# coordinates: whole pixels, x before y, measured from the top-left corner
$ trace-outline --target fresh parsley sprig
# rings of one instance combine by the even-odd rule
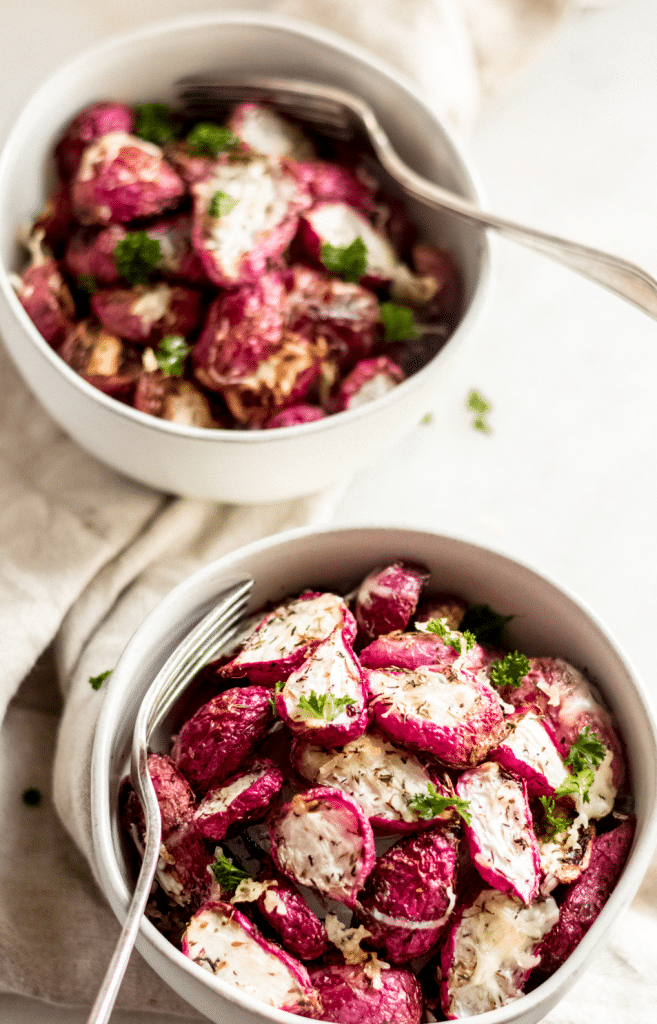
[[[174,111],[169,105],[159,102],[149,102],[135,106],[135,125],[134,132],[138,137],[162,147],[176,138],[179,134],[174,121]]]
[[[566,830],[572,824],[572,819],[559,816],[555,812],[555,802],[554,797],[542,796],[538,798],[543,807],[545,818],[545,829],[549,836],[554,836]]]
[[[185,138],[188,143],[214,159],[221,153],[233,151],[239,147],[239,138],[227,128],[215,124],[211,122],[197,122]]]
[[[418,631],[425,632],[437,635],[443,640],[445,644],[452,647],[455,651],[459,655],[471,649],[476,642],[476,638],[472,632],[468,631],[462,632],[450,629],[442,619],[437,618],[429,620],[425,623],[416,623],[415,627]]]
[[[449,808],[454,808],[467,824],[471,824],[471,815],[469,811],[469,802],[456,797],[445,797],[438,793],[434,785],[430,781],[427,786],[427,793],[419,793],[406,797],[406,802],[409,807],[417,812],[421,818],[427,820],[435,818]]]
[[[347,696],[337,697],[333,693],[318,694],[312,689],[309,697],[302,695],[299,699],[297,706],[313,718],[325,720],[329,722],[333,721],[344,707],[356,704],[355,699]]]
[[[414,321],[413,310],[409,307],[388,301],[380,303],[379,315],[384,327],[385,339],[389,342],[410,340],[417,337],[418,331]]]
[[[160,242],[156,239],[151,238],[145,231],[127,232],[125,237],[117,243],[113,251],[113,256],[116,269],[119,275],[124,278],[132,285],[140,285],[146,283],[151,273],[160,261],[162,256]]]
[[[557,797],[579,794],[585,804],[590,802],[589,792],[595,780],[595,768],[599,766],[605,758],[607,749],[596,733],[591,731],[591,727],[587,725],[580,733],[573,743],[563,765],[571,768],[572,772],[555,792]]]
[[[222,852],[217,852],[211,865],[210,869],[216,881],[224,891],[235,891],[242,880],[253,877],[250,873],[239,868],[231,859],[226,857]]]
[[[238,200],[221,190],[216,190],[211,198],[208,209],[209,216],[213,218],[218,218],[226,215],[232,211],[238,204]]]
[[[494,660],[490,667],[490,682],[497,688],[508,686],[519,688],[530,669],[529,659],[525,655],[516,651],[508,653],[503,659]]]
[[[182,335],[170,334],[163,337],[154,353],[155,359],[159,369],[169,376],[182,376],[186,359],[192,350]]]
[[[364,274],[367,266],[367,249],[362,236],[358,236],[347,246],[335,246],[328,242],[324,242],[321,249],[321,260],[326,270],[340,277],[346,282],[357,283]]]
[[[591,731],[591,727],[587,725],[580,733],[573,743],[565,760],[565,765],[573,768],[573,772],[577,773],[584,768],[594,768],[601,764],[606,755],[607,749],[596,733]]]

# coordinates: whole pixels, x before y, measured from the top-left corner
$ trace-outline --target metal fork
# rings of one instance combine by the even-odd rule
[[[246,75],[241,77],[193,76],[178,81],[179,94],[185,113],[195,117],[215,117],[240,102],[249,101],[270,103],[280,111],[310,124],[321,134],[345,140],[363,138],[368,139],[381,165],[408,195],[431,207],[450,211],[464,221],[493,229],[505,236],[567,266],[625,299],[650,316],[657,319],[657,282],[644,270],[620,257],[525,226],[481,210],[470,202],[427,180],[414,171],[398,156],[371,106],[360,97],[335,86],[282,78]]]
[[[146,825],[145,847],[137,881],[118,942],[88,1019],[88,1024],[104,1024],[109,1018],[134,945],[149,895],[160,855],[161,819],[158,802],[147,766],[148,744],[154,731],[162,722],[189,683],[203,666],[214,659],[237,632],[253,586],[253,579],[242,579],[218,596],[216,605],[191,631],[170,656],[151,684],[141,704],[134,728],[131,755],[131,781],[143,807]]]

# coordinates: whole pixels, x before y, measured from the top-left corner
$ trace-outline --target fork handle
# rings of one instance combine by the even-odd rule
[[[657,320],[657,281],[639,267],[620,257],[522,225],[482,210],[466,200],[430,182],[416,173],[401,160],[391,146],[381,127],[376,122],[368,124],[373,144],[381,163],[399,183],[407,194],[434,208],[448,210],[464,221],[489,227],[510,239],[567,266],[625,299]]]

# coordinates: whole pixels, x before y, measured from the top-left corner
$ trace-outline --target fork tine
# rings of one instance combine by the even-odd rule
[[[248,601],[253,582],[249,580],[235,585],[228,593],[226,597],[199,622],[170,657],[157,675],[144,699],[144,703],[149,702],[151,709],[146,724],[146,741],[166,715],[177,698],[189,681],[207,662],[214,659],[221,649],[235,633]]]
[[[353,138],[356,126],[352,111],[337,98],[325,95],[312,83],[253,78],[247,81],[213,76],[196,76],[182,79],[177,83],[180,99],[188,116],[196,117],[215,116],[226,113],[238,103],[251,102],[272,104],[281,112],[311,124],[319,133],[346,140]]]

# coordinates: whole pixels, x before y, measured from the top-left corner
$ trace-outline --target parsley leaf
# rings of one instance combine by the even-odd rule
[[[448,808],[453,807],[469,826],[471,822],[471,815],[469,811],[469,802],[456,797],[445,797],[439,794],[433,784],[429,781],[426,794],[419,793],[406,797],[406,802],[409,807],[417,812],[421,818],[428,820],[436,817]]]
[[[540,796],[539,799],[543,807],[545,818],[545,824],[548,835],[553,836],[564,831],[570,826],[572,819],[561,817],[555,814],[555,802],[554,798],[546,796]]]
[[[595,774],[594,770],[605,758],[607,749],[596,733],[591,731],[591,727],[587,725],[572,744],[569,752],[564,762],[564,766],[572,768],[572,773],[555,792],[557,797],[580,794],[584,803],[590,803],[589,791],[595,780]]]
[[[452,647],[455,651],[459,655],[471,649],[476,642],[476,638],[472,632],[451,630],[442,619],[432,619],[425,623],[416,623],[416,629],[422,632],[427,632],[440,636],[447,645]]]
[[[186,141],[214,159],[221,153],[235,150],[239,145],[239,138],[227,128],[219,126],[210,122],[198,122],[191,130],[187,136]]]
[[[224,216],[231,212],[238,205],[238,200],[221,190],[214,192],[209,204],[208,211],[209,216],[213,218]]]
[[[582,795],[583,802],[587,803],[590,802],[589,791],[595,779],[595,773],[591,767],[583,767],[579,771],[568,776],[566,780],[555,790],[555,796],[560,797],[576,794]]]
[[[607,749],[596,733],[591,731],[591,727],[587,725],[572,744],[569,753],[564,762],[566,766],[571,766],[574,772],[578,772],[587,767],[597,767],[605,758]]]
[[[380,304],[379,313],[384,326],[386,341],[400,341],[409,340],[417,337],[418,331],[415,325],[413,310],[406,306],[387,301]]]
[[[336,697],[331,693],[317,694],[312,689],[308,698],[304,695],[300,696],[297,707],[304,711],[312,717],[330,722],[336,718],[342,708],[356,703],[355,699],[347,696],[343,697]]]
[[[79,274],[76,279],[76,284],[79,290],[84,292],[89,295],[93,294],[97,289],[96,281],[93,275],[89,274]]]
[[[163,337],[154,353],[155,359],[159,369],[169,376],[179,376],[183,375],[185,360],[192,350],[185,340],[182,335],[170,334]]]
[[[276,704],[276,698],[285,685],[284,681],[277,681],[275,685],[273,697],[269,698],[269,704],[273,714],[276,716],[278,715]]]
[[[153,239],[144,231],[129,232],[115,247],[113,253],[114,262],[118,273],[133,285],[145,284],[151,272],[159,262],[162,256],[160,243],[157,239]]]
[[[151,102],[135,106],[135,133],[138,137],[162,147],[175,139],[178,133],[172,119],[173,109],[166,104],[159,102]]]
[[[226,857],[222,852],[215,852],[215,858],[210,866],[210,869],[217,883],[221,886],[222,890],[235,891],[242,880],[254,877],[235,865],[231,859]]]
[[[27,806],[33,807],[37,807],[41,804],[42,796],[41,792],[38,788],[30,787],[23,791],[21,798],[23,803]]]
[[[88,681],[91,686],[93,690],[99,690],[105,680],[109,678],[112,673],[112,670],[107,670],[94,677],[89,677]]]
[[[364,274],[367,266],[367,251],[365,243],[361,236],[357,236],[348,246],[334,246],[328,242],[323,243],[321,250],[321,260],[326,270],[340,277],[346,282],[357,283]]]
[[[515,616],[511,615],[506,616],[495,612],[486,604],[471,606],[466,612],[461,622],[461,629],[470,631],[475,634],[477,641],[484,646],[495,647],[503,646],[503,627]]]
[[[529,659],[524,655],[516,651],[508,653],[503,659],[494,660],[490,667],[490,680],[493,686],[498,688],[508,686],[519,688],[530,669]]]
[[[467,403],[468,410],[474,413],[475,417],[472,424],[474,428],[484,433],[490,433],[491,428],[484,418],[491,410],[491,406],[476,389],[471,389],[468,396]]]

